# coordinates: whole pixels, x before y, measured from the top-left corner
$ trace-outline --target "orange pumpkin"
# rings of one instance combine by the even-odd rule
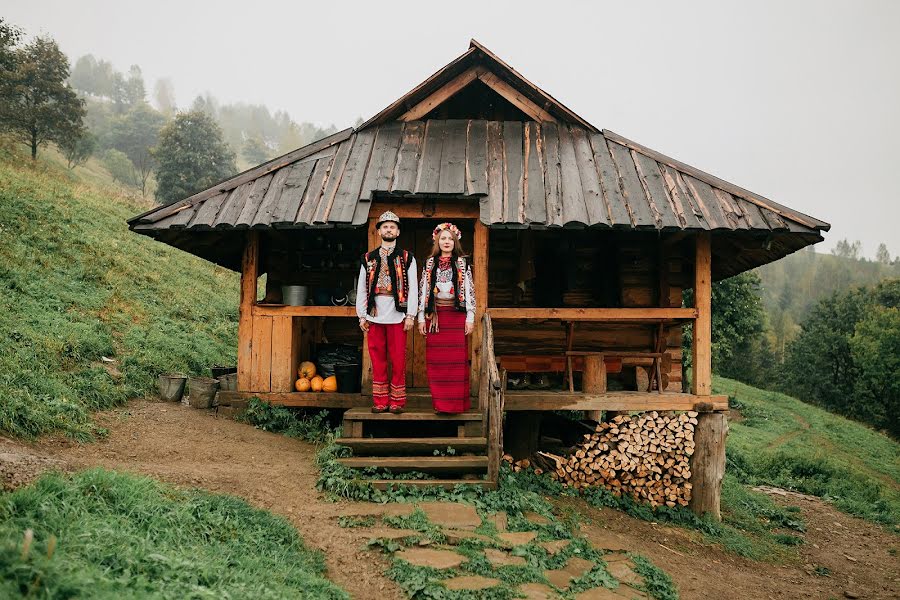
[[[295,384],[295,389],[300,392],[305,392],[310,390],[311,385],[310,380],[304,377],[300,377]]]
[[[325,392],[337,392],[337,383],[336,376],[330,376],[323,380],[322,391]]]
[[[298,375],[303,378],[311,379],[315,376],[316,372],[316,368],[314,363],[310,361],[303,361],[299,366],[298,371]]]
[[[310,381],[310,386],[313,392],[321,392],[323,387],[323,377],[316,375]]]

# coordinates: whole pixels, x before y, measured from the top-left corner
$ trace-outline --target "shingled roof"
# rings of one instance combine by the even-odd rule
[[[738,271],[768,262],[818,240],[829,225],[605,130],[599,130],[535,86],[474,40],[469,50],[355,130],[350,128],[249,170],[183,200],[141,214],[128,221],[131,229],[171,243],[191,233],[254,229],[359,226],[367,223],[370,202],[375,199],[437,197],[480,199],[480,221],[492,227],[523,228],[587,227],[602,229],[676,231],[715,231],[762,235],[778,246],[734,268]],[[476,81],[488,86],[531,120],[433,119],[435,107]]]

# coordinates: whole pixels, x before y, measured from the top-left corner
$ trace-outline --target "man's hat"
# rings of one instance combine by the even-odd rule
[[[399,228],[400,222],[399,217],[391,211],[386,211],[380,215],[375,227],[378,228],[385,222],[391,221],[396,223]]]

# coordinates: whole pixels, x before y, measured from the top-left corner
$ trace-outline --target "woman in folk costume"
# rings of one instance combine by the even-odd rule
[[[442,223],[436,227],[433,233],[434,247],[423,268],[420,290],[418,316],[420,333],[426,336],[426,368],[434,409],[437,413],[462,413],[470,408],[469,355],[466,338],[474,330],[475,296],[471,270],[460,244],[461,235],[457,227],[450,223]]]

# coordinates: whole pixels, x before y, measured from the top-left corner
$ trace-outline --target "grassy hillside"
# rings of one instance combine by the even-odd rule
[[[0,355],[0,430],[22,438],[58,430],[81,438],[91,436],[90,411],[111,406],[152,391],[157,373],[172,371],[203,373],[211,364],[234,363],[238,297],[238,275],[128,231],[125,220],[148,206],[112,186],[79,184],[70,172],[42,160],[35,165],[8,155],[0,160],[0,343],[4,350]],[[113,358],[115,363],[102,362],[101,357]]]
[[[29,486],[0,497],[0,593],[1,597],[95,598],[348,598],[347,594],[324,578],[324,556],[307,548],[287,520],[253,508],[237,498],[176,489],[149,479],[97,469],[67,477],[51,473]]]
[[[729,394],[742,417],[731,420],[727,446],[727,471],[743,482],[753,484],[770,484],[822,497],[844,511],[896,529],[900,526],[900,445],[886,436],[857,423],[783,394],[761,390],[730,379],[716,378],[713,385],[716,392]]]

